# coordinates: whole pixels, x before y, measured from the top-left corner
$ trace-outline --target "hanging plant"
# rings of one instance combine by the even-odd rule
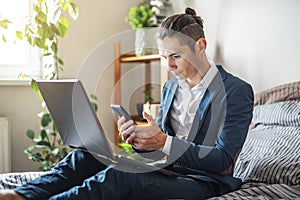
[[[76,20],[78,16],[78,6],[71,0],[60,0],[56,1],[50,0],[33,0],[32,3],[33,12],[31,17],[27,21],[21,30],[16,31],[16,37],[20,40],[26,40],[29,45],[40,49],[42,56],[43,69],[50,73],[45,75],[44,79],[59,79],[59,72],[63,70],[64,62],[59,56],[58,52],[58,43],[60,38],[64,38],[69,28],[69,21],[65,15],[67,12],[73,20]],[[40,133],[35,133],[31,128],[26,131],[26,136],[32,140],[33,144],[24,150],[24,153],[33,161],[41,163],[40,170],[44,171],[48,170],[63,158],[65,157],[69,150],[64,146],[59,136],[58,131],[49,113],[46,109],[42,98],[40,94],[35,80],[31,78],[31,86],[34,91],[38,93],[41,100],[44,111],[39,114],[41,122]],[[26,74],[22,74],[21,77],[29,77]]]

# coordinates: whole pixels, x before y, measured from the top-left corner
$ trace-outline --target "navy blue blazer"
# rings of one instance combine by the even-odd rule
[[[219,184],[222,194],[240,188],[241,180],[237,178],[233,177],[233,167],[247,136],[248,128],[252,118],[253,104],[253,92],[252,88],[249,84],[227,72],[219,65],[217,64],[218,72],[206,91],[200,103],[187,140],[183,140],[173,137],[170,153],[168,157],[168,163],[173,163],[174,169],[189,176],[214,182]],[[176,78],[171,78],[164,86],[162,92],[161,104],[156,122],[163,132],[174,137],[177,130],[173,130],[170,123],[170,112],[177,88],[178,88],[178,82]]]

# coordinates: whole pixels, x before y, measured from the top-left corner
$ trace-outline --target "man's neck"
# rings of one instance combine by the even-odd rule
[[[197,69],[197,71],[191,78],[187,78],[186,81],[190,88],[192,88],[200,83],[205,75],[208,71],[211,66],[209,62],[208,61],[206,62],[202,65],[200,69]]]

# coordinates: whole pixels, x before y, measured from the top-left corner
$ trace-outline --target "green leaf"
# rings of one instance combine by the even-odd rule
[[[64,64],[64,63],[62,59],[58,58],[58,62],[62,67]]]
[[[31,139],[33,139],[35,135],[35,132],[33,130],[29,129],[26,131],[26,133],[27,137]]]
[[[59,148],[55,147],[57,148],[55,148],[52,150],[52,154],[57,155],[59,154]]]
[[[44,147],[46,146],[41,146],[42,150],[42,155],[47,155],[46,158],[47,161],[47,156],[49,155],[49,151],[52,149],[47,147],[48,146]]]
[[[36,145],[37,148],[47,148],[45,149],[52,150],[50,149],[51,147],[51,146],[49,142],[47,141],[39,141],[41,142],[37,142]]]
[[[55,35],[59,35],[59,32],[55,25],[52,23],[50,23],[50,27],[52,31]]]
[[[95,103],[91,103],[91,105],[94,111],[97,112],[98,110],[98,105]]]
[[[65,10],[69,7],[69,4],[70,0],[65,1],[67,0],[59,0],[59,2],[58,2],[62,9]]]
[[[52,30],[51,26],[49,26],[45,21],[45,24],[44,22],[39,30],[41,31],[41,32],[40,36],[42,37],[45,45],[46,45],[46,39],[50,40],[51,41],[53,40],[54,36],[54,34]]]
[[[41,120],[41,124],[43,127],[47,127],[52,121],[52,119],[49,113],[47,113],[43,115]]]
[[[24,150],[24,153],[29,156],[31,153],[28,149],[28,148]]]
[[[6,43],[6,39],[4,35],[2,35],[2,41]]]
[[[63,147],[65,148],[62,148],[60,152],[62,157],[65,157],[68,153],[68,152],[67,148]]]
[[[79,13],[79,9],[77,5],[75,3],[71,2],[70,1],[70,6],[68,8],[69,14],[73,20],[77,20]]]
[[[59,21],[57,27],[58,32],[59,30],[59,36],[63,38],[66,34],[69,28],[69,22],[67,18],[63,16],[62,15]]]
[[[40,160],[42,156],[39,152],[36,153],[32,155],[35,157],[35,158]]]
[[[3,29],[7,29],[8,28],[8,24],[12,24],[11,23],[8,19],[2,19],[4,20],[0,20],[0,27],[5,28]]]
[[[42,140],[47,137],[47,134],[45,130],[41,130],[40,134],[42,139]]]
[[[127,152],[132,153],[135,151],[133,150],[131,145],[127,143],[121,143],[118,145],[126,151]]]
[[[90,94],[90,98],[94,100],[98,100],[96,95],[94,94]]]
[[[37,14],[35,18],[36,25],[37,24],[44,24],[47,20],[47,15],[41,11],[37,12]]]
[[[53,42],[51,46],[51,48],[55,55],[56,53],[57,55],[58,50],[57,43],[55,42]]]
[[[37,136],[33,138],[33,141],[36,143],[40,142],[41,140],[42,142],[42,139],[40,135],[37,135]]]
[[[31,88],[34,90],[32,91],[38,92],[39,90],[36,82],[33,78],[31,81]]]
[[[21,40],[23,39],[23,35],[22,31],[16,31],[16,37]]]
[[[54,135],[52,136],[56,135],[55,131],[54,133],[52,129],[45,129],[47,135]]]
[[[38,96],[41,101],[43,101],[43,97],[41,93],[39,91]]]
[[[46,53],[42,55],[43,57],[52,56],[52,53]],[[44,65],[46,67],[49,65],[46,65],[48,64]],[[51,66],[50,64],[49,68]]]
[[[30,152],[35,149],[36,146],[35,145],[31,145],[26,149],[29,153]]]

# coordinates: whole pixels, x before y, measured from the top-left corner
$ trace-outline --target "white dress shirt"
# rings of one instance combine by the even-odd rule
[[[172,128],[175,133],[177,138],[186,140],[188,136],[190,128],[191,128],[195,114],[197,110],[205,92],[209,85],[212,81],[216,74],[217,74],[218,70],[214,62],[210,61],[210,68],[199,83],[190,89],[185,79],[179,81],[179,87],[176,92],[174,101],[171,109],[170,120]],[[169,155],[173,137],[168,135],[163,150],[163,152]]]

